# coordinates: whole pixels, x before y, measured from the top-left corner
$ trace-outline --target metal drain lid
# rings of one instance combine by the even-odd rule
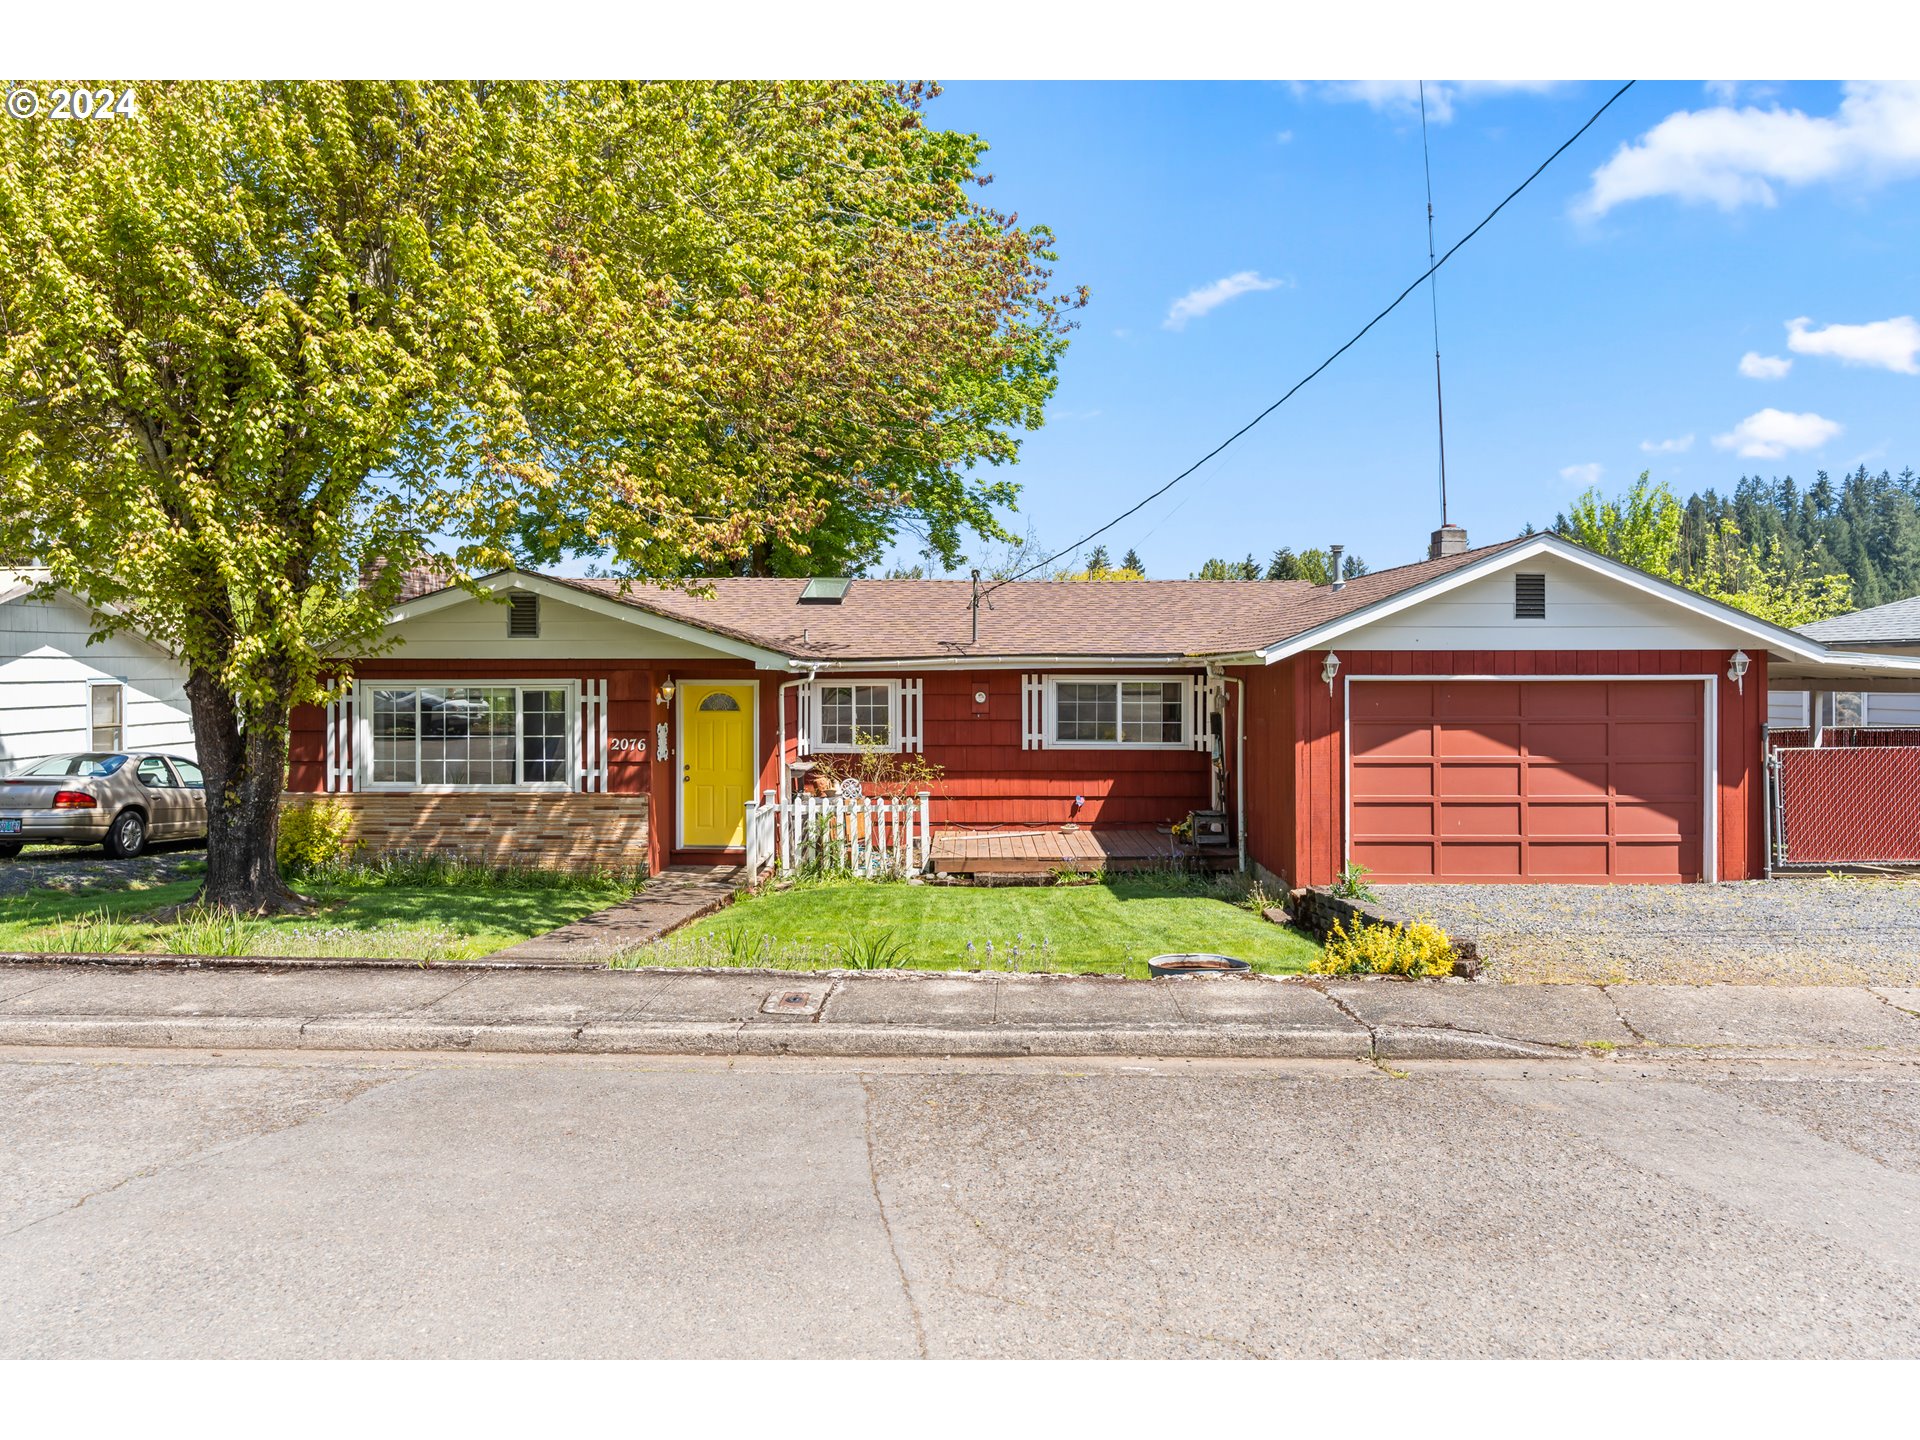
[[[817,1012],[825,996],[815,997],[813,992],[798,990],[784,990],[770,993],[761,1006],[762,1013],[773,1014],[812,1014]]]

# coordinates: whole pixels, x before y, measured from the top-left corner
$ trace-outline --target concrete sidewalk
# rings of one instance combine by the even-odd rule
[[[1301,1058],[1370,1060],[1710,1054],[1784,1058],[1847,1055],[1920,1062],[1920,989],[1865,987],[1492,985],[1442,982],[1249,978],[1141,982],[1095,977],[907,972],[624,971],[349,968],[260,970],[42,964],[0,966],[0,1045],[33,1045],[638,1054],[783,1054],[837,1056],[1103,1056]]]

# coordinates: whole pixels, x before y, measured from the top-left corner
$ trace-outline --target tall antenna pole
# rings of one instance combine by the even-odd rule
[[[1441,379],[1441,361],[1437,306],[1437,276],[1429,274],[1427,282],[1429,286],[1435,351],[1436,407],[1439,449],[1439,478],[1442,527],[1449,523],[1446,476],[1443,393]],[[1423,170],[1425,175],[1429,248],[1429,270],[1434,268],[1434,214],[1427,132],[1427,119],[1423,79],[1419,84],[1419,90],[1423,153]]]

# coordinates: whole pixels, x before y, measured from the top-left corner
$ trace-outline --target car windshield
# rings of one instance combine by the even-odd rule
[[[123,754],[101,753],[83,754],[51,757],[15,771],[15,776],[60,776],[94,777],[113,775],[129,758]]]

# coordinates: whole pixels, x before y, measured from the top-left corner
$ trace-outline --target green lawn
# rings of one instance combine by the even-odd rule
[[[1112,973],[1145,978],[1147,958],[1165,952],[1204,951],[1246,958],[1260,972],[1301,972],[1320,947],[1298,932],[1266,921],[1241,901],[1245,893],[1235,881],[1214,882],[1174,874],[1074,886],[976,888],[895,883],[824,882],[748,897],[660,943],[622,958],[632,964],[761,965],[785,968],[834,968],[865,948],[897,949],[897,957],[913,968]]]
[[[400,958],[428,962],[474,959],[627,898],[635,886],[616,882],[529,886],[444,883],[297,883],[297,888],[319,906],[313,913],[255,919],[209,918],[159,926],[149,918],[155,910],[189,901],[200,883],[195,879],[147,886],[66,894],[48,889],[0,899],[0,950]]]

